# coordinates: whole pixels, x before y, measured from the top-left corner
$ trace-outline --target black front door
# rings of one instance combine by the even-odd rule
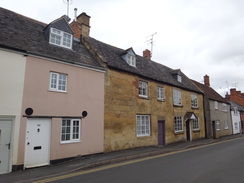
[[[187,141],[190,141],[190,123],[189,118],[186,122],[186,137]]]

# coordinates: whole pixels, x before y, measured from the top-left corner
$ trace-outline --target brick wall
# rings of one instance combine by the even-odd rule
[[[227,93],[225,97],[227,100],[235,102],[244,107],[244,93],[241,93],[241,91],[236,91],[235,87],[234,89],[230,89],[230,94]]]

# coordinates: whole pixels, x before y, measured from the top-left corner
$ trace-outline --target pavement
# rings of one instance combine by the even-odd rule
[[[31,182],[36,180],[42,178],[42,179],[66,174],[93,168],[122,162],[146,157],[178,151],[189,148],[197,147],[233,139],[238,138],[244,138],[244,134],[236,134],[234,135],[226,136],[215,139],[201,139],[190,142],[183,142],[175,143],[160,147],[153,146],[147,147],[143,147],[131,149],[112,152],[90,155],[78,157],[74,159],[57,164],[43,167],[28,169],[17,171],[11,173],[0,175],[0,182],[8,183],[12,182],[21,183]]]

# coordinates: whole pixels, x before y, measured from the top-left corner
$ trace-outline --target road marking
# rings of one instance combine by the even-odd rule
[[[104,170],[113,168],[127,165],[135,163],[144,161],[153,159],[167,156],[180,153],[189,151],[199,149],[206,147],[212,146],[214,145],[223,143],[235,140],[244,137],[238,137],[240,138],[231,139],[227,140],[204,145],[199,146],[185,149],[172,152],[156,155],[148,157],[140,158],[141,159],[132,160],[115,164],[102,167],[88,170],[83,171],[74,173],[66,174],[68,175],[59,176],[51,178],[45,179],[38,181],[32,183],[47,183],[55,181],[62,180],[68,178],[82,175],[87,174]]]

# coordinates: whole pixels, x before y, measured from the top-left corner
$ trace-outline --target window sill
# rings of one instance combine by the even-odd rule
[[[146,96],[139,95],[139,98],[149,100],[149,98],[150,97]]]
[[[194,110],[198,110],[200,108],[198,107],[190,107]]]
[[[137,138],[148,137],[150,137],[150,133],[149,135],[143,135],[137,136]]]
[[[178,131],[173,133],[176,135],[181,134],[184,134],[184,131]]]
[[[165,99],[157,99],[157,101],[161,102],[165,102]]]
[[[195,131],[193,128],[193,132],[196,133],[202,131],[200,129],[196,129]]]
[[[179,105],[173,104],[173,107],[181,107],[182,109],[183,105]]]
[[[53,92],[62,93],[69,93],[66,91],[62,91],[56,90],[48,89],[49,92]]]
[[[82,141],[78,140],[80,141],[66,141],[68,142],[64,141],[61,141],[60,144],[62,145],[76,143],[80,143]]]

